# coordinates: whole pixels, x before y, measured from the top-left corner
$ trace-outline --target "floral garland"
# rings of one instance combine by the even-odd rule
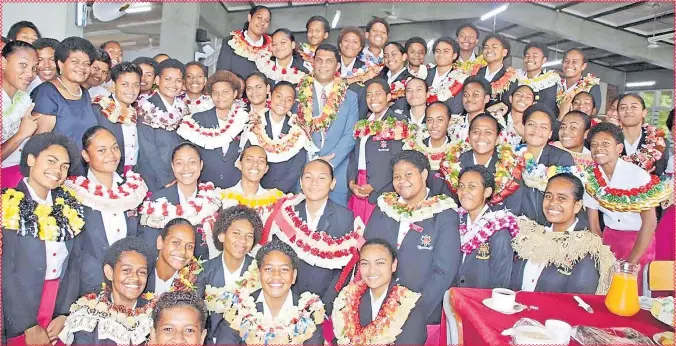
[[[351,259],[359,256],[358,252],[365,241],[363,235],[364,225],[360,218],[355,219],[355,226],[353,231],[338,238],[330,236],[325,230],[310,230],[306,223],[293,208],[307,198],[302,194],[298,194],[294,198],[286,200],[281,207],[281,212],[277,214],[272,231],[284,242],[292,247],[300,259],[313,266],[328,269],[340,269],[348,265]]]
[[[472,231],[468,231],[467,222],[462,222],[459,226],[459,231],[461,238],[461,251],[466,254],[470,254],[482,244],[488,242],[491,236],[495,233],[502,230],[506,230],[510,233],[511,237],[515,237],[519,231],[518,223],[515,215],[511,213],[507,208],[495,211],[488,211],[482,215],[479,219],[473,221]],[[460,218],[469,212],[461,207],[458,211]]]
[[[211,226],[213,223],[221,206],[221,202],[217,197],[213,183],[210,182],[206,183],[200,183],[197,188],[197,195],[188,199],[186,206],[172,204],[165,198],[161,198],[154,201],[145,201],[139,209],[140,219],[141,225],[156,228],[162,228],[171,220],[179,217],[187,219],[194,225]]]
[[[279,200],[284,197],[284,193],[277,189],[268,189],[265,194],[260,196],[250,197],[247,196],[242,193],[236,192],[230,189],[223,189],[219,191],[219,198],[223,203],[223,209],[225,209],[235,205],[244,205],[251,208],[258,209],[269,209]],[[227,204],[226,201],[232,202]]]
[[[132,171],[128,171],[125,175],[125,182],[121,185],[115,186],[111,189],[99,183],[94,183],[85,176],[73,176],[66,179],[64,183],[64,187],[86,206],[94,210],[111,212],[115,213],[135,209],[142,203],[148,192],[148,188],[141,175]]]
[[[20,127],[21,121],[26,111],[30,106],[32,102],[29,94],[21,90],[17,90],[11,104],[7,105],[3,104],[2,111],[2,142],[4,143],[17,133]]]
[[[431,170],[438,171],[440,168],[440,164],[446,154],[451,147],[452,143],[450,142],[446,143],[440,147],[435,148],[430,145],[429,146],[424,143],[424,139],[429,138],[429,136],[425,136],[421,131],[418,131],[418,135],[414,136],[410,136],[404,140],[403,150],[414,150],[425,154],[429,161]]]
[[[517,71],[512,67],[508,67],[505,71],[504,75],[499,79],[491,83],[492,97],[496,98],[503,93],[508,90],[513,82],[517,81]]]
[[[179,102],[174,102],[174,105],[170,111],[164,111],[149,101],[149,98],[139,98],[137,105],[137,113],[142,115],[142,122],[147,125],[155,129],[163,129],[167,131],[173,131],[177,129],[182,119],[190,114],[190,110],[185,103],[179,100]]]
[[[573,97],[582,91],[589,92],[594,86],[599,85],[600,79],[590,73],[580,79],[573,88],[568,90],[564,90],[563,84],[565,81],[565,79],[561,79],[561,83],[558,88],[557,93],[556,101],[559,106],[564,99],[568,99],[572,100]]]
[[[522,177],[523,163],[514,152],[511,146],[506,143],[497,145],[496,149],[498,157],[495,167],[496,170],[494,175],[495,185],[495,190],[491,199],[487,204],[494,205],[502,202],[519,188],[519,181]],[[439,171],[442,177],[444,178],[452,193],[456,194],[459,181],[459,173],[461,169],[459,157],[463,150],[462,142],[454,142],[449,149],[441,163]]]
[[[376,318],[366,326],[361,326],[359,314],[361,299],[369,288],[365,281],[361,280],[350,284],[341,291],[335,301],[332,316],[333,328],[338,344],[344,345],[363,344],[378,344],[382,345],[395,343],[396,337],[402,333],[402,329],[411,311],[415,306],[421,295],[401,285],[394,286],[388,293]]]
[[[353,132],[353,137],[356,139],[373,136],[373,140],[381,141],[382,140],[403,140],[412,136],[415,135],[417,127],[413,124],[409,124],[406,120],[399,120],[394,117],[390,116],[383,120],[377,120],[373,121],[368,119],[359,120],[355,125]]]
[[[304,61],[312,63],[314,60],[315,52],[308,43],[301,43],[298,48],[297,51],[299,55]]]
[[[383,66],[381,65],[365,65],[359,68],[354,68],[346,73],[346,78],[348,85],[356,83],[362,85],[367,81],[378,76],[382,70]]]
[[[591,156],[591,153],[587,152],[587,153],[581,152],[583,153],[574,152],[564,147],[560,141],[552,143],[552,145],[565,151],[571,154],[573,158],[576,165],[580,167],[585,168],[590,166],[594,164],[594,162]]]
[[[572,166],[550,166],[548,167],[543,164],[538,164],[533,154],[527,151],[527,145],[524,144],[517,148],[517,154],[524,162],[524,168],[522,176],[524,182],[526,186],[537,189],[543,192],[545,191],[549,178],[561,173],[570,173],[576,176],[584,183],[586,182],[588,178],[585,169],[576,165]]]
[[[188,107],[191,113],[194,114],[206,111],[211,109],[215,107],[214,103],[210,96],[201,94],[197,100],[191,100],[187,94],[188,93],[183,93],[176,97],[183,101]]]
[[[225,120],[226,124],[224,128],[207,128],[202,126],[190,116],[184,118],[177,130],[176,133],[185,139],[195,144],[208,150],[214,149],[218,149],[226,147],[241,133],[248,121],[248,113],[242,108],[233,106],[229,111]]]
[[[408,72],[414,77],[426,80],[429,70],[430,70],[436,66],[433,64],[421,64],[417,72],[412,70],[409,65],[407,68]]]
[[[457,210],[457,206],[452,198],[446,195],[440,195],[434,196],[422,201],[414,206],[410,206],[405,202],[399,202],[399,195],[395,192],[387,192],[378,197],[377,202],[378,206],[384,214],[398,222],[405,220],[411,223],[423,221],[432,217],[437,214],[449,209]]]
[[[266,53],[271,54],[270,47],[272,40],[270,36],[266,34],[263,35],[263,39],[264,41],[262,45],[257,47],[250,44],[245,38],[243,30],[238,30],[231,32],[231,38],[228,42],[228,45],[232,48],[234,53],[239,56],[255,62],[257,57],[263,52],[268,52]]]
[[[400,81],[396,81],[390,84],[391,101],[389,102],[393,102],[396,100],[400,98],[405,97],[406,93],[406,86],[408,82],[411,78],[408,78],[408,79]]]
[[[642,125],[643,132],[645,133],[645,142],[634,154],[623,156],[623,159],[640,167],[649,172],[653,171],[655,167],[655,163],[661,159],[666,148],[664,131],[646,123]]]
[[[101,112],[111,123],[128,124],[136,124],[137,120],[137,113],[133,106],[129,105],[128,107],[124,108],[119,105],[120,104],[110,97],[99,95],[92,100],[92,103],[101,107]]]
[[[560,75],[556,71],[552,70],[544,70],[537,76],[532,78],[528,78],[526,72],[518,69],[518,73],[517,77],[519,86],[526,85],[532,88],[534,92],[538,92],[556,85],[560,84],[561,80]]]
[[[288,344],[301,344],[312,336],[316,329],[316,325],[323,323],[325,312],[324,306],[318,295],[308,292],[302,293],[296,306],[287,310],[280,311],[278,316],[272,321],[264,319],[264,314],[256,309],[256,303],[248,290],[240,290],[232,293],[234,303],[223,315],[224,319],[234,331],[237,331],[244,342],[249,345],[257,344],[261,345]]]
[[[469,142],[469,129],[470,121],[468,121],[469,115],[465,114],[453,114],[450,118],[447,132],[451,139],[451,141],[460,141],[463,145],[463,151],[470,150],[471,146]],[[501,131],[497,139],[497,143],[511,143],[511,139],[510,134],[505,131]],[[497,122],[501,125],[503,129],[507,128],[504,117],[498,116],[494,116]]]
[[[246,138],[253,145],[259,145],[266,151],[268,162],[274,163],[287,161],[296,155],[304,147],[310,154],[319,151],[311,140],[307,136],[303,129],[296,125],[296,119],[297,115],[291,113],[289,123],[291,127],[288,133],[274,139],[270,138],[265,130],[266,124],[265,117],[261,115],[257,115],[252,112],[250,115],[250,125],[248,129]]]
[[[25,197],[23,192],[13,189],[6,189],[2,195],[2,226],[8,230],[15,230],[19,236],[28,236],[46,241],[64,242],[75,238],[82,230],[85,224],[83,207],[74,196],[58,186],[52,191],[54,198],[54,205],[50,206],[38,203]]]
[[[457,95],[462,91],[463,83],[469,76],[460,69],[453,69],[447,76],[443,78],[438,89],[431,87],[429,89],[427,99],[427,104],[437,101],[444,102]]]
[[[210,285],[207,285],[205,291],[205,297],[204,301],[209,312],[224,314],[234,304],[232,300],[235,291],[246,290],[252,292],[261,288],[260,275],[256,260],[254,259],[243,274],[236,280],[228,282],[224,287],[214,287]],[[235,313],[233,311],[229,313]]]
[[[139,345],[144,342],[152,329],[153,323],[151,314],[154,307],[155,301],[134,309],[129,309],[119,305],[115,305],[108,299],[109,290],[104,290],[98,294],[92,293],[83,296],[71,305],[69,314],[59,337],[67,345],[73,344],[75,332],[92,332],[98,327],[97,332],[99,340],[109,339],[120,345]]]
[[[178,275],[173,281],[167,292],[191,292],[196,290],[197,286],[198,275],[203,271],[203,263],[206,261],[201,261],[194,257],[193,256],[185,266],[178,271]],[[147,300],[152,301],[157,298],[154,292],[146,292],[142,297]]]
[[[462,62],[458,61],[453,65],[455,69],[459,69],[469,76],[473,76],[477,74],[479,70],[487,65],[487,61],[484,59],[483,55],[479,55],[473,60]]]
[[[277,82],[282,81],[286,81],[295,84],[299,83],[307,74],[292,65],[290,68],[282,67],[278,67],[275,60],[271,60],[270,55],[263,52],[255,61],[257,69],[267,77]]]
[[[313,99],[314,77],[307,75],[300,83],[297,88],[298,92],[297,98],[299,103],[298,108],[298,124],[309,135],[316,132],[326,132],[331,124],[337,117],[340,105],[343,103],[347,92],[348,84],[344,79],[340,78],[334,79],[333,86],[319,117],[313,117]]]
[[[623,189],[612,188],[608,186],[598,165],[594,165],[587,168],[588,179],[586,183],[586,191],[604,208],[612,211],[623,212],[639,212],[648,210],[659,205],[662,201],[667,200],[673,191],[673,187],[666,181],[661,181],[660,178],[654,175],[650,175],[650,181],[646,184],[637,188]]]

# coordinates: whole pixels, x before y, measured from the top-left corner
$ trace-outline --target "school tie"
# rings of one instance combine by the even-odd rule
[[[327,99],[326,91],[326,87],[323,87],[322,90],[321,98],[320,109],[320,114],[323,109],[326,103]]]

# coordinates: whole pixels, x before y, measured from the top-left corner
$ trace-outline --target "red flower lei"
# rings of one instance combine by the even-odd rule
[[[137,113],[135,109],[131,105],[123,109],[117,104],[119,103],[108,97],[106,97],[99,95],[92,100],[92,104],[100,105],[101,109],[101,113],[112,123],[129,124],[136,124],[137,120]]]
[[[269,51],[272,40],[270,36],[266,34],[263,35],[264,42],[261,46],[257,47],[250,44],[245,38],[243,30],[232,31],[231,34],[232,38],[228,41],[228,45],[232,48],[234,53],[238,55],[251,61],[255,61],[255,60],[262,51]]]
[[[167,292],[191,292],[195,290],[198,276],[203,270],[202,262],[200,262],[197,258],[193,257],[188,263],[188,264],[179,270],[177,277],[174,278],[172,284]],[[154,301],[156,297],[154,292],[147,292],[141,296],[145,299]]]
[[[665,135],[664,131],[646,123],[647,124],[643,124],[643,131],[646,135],[644,144],[633,154],[623,156],[624,160],[639,166],[648,172],[650,172],[654,170],[655,163],[661,158],[666,147],[665,141],[664,139]]]
[[[373,140],[403,140],[408,138],[415,133],[414,125],[409,124],[406,120],[399,120],[391,116],[381,120],[370,121],[369,119],[363,119],[357,122],[354,127],[353,136],[356,140],[367,136],[373,136]]]
[[[505,73],[501,78],[496,81],[492,82],[491,85],[492,95],[494,98],[508,90],[511,84],[516,81],[517,71],[512,67],[508,67],[505,72]]]
[[[297,98],[299,103],[298,107],[297,116],[298,125],[309,135],[316,132],[326,132],[333,121],[337,118],[340,105],[343,103],[348,88],[348,84],[345,79],[339,78],[335,78],[333,82],[334,84],[319,117],[313,117],[313,99],[314,77],[308,74],[299,84],[297,88]]]
[[[607,183],[604,178],[598,165],[595,165],[593,169],[593,174],[597,181],[600,188],[605,188],[605,191],[610,194],[621,197],[635,197],[643,193],[647,193],[649,191],[658,184],[660,183],[660,178],[652,174],[650,182],[645,185],[638,188],[625,189],[621,189],[608,187]]]

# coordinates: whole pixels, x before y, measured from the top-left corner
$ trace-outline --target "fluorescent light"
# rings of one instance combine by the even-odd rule
[[[127,42],[123,42],[119,43],[121,47],[126,47],[133,46],[137,45],[137,42],[135,41],[125,41]]]
[[[337,25],[341,15],[341,11],[339,10],[337,10],[335,14],[331,24],[331,28],[335,28]]]
[[[500,13],[505,11],[508,7],[509,4],[505,4],[505,5],[499,7],[485,14],[480,18],[482,21],[490,18]]]
[[[147,12],[152,10],[152,5],[150,4],[144,4],[140,6],[133,6],[129,8],[124,12],[128,13],[136,13]]]
[[[626,87],[632,88],[630,87],[643,87],[652,86],[656,84],[656,81],[644,81],[642,82],[634,82],[626,83]]]
[[[548,62],[547,62],[542,65],[542,67],[546,67],[560,65],[562,62],[562,60],[556,60]]]

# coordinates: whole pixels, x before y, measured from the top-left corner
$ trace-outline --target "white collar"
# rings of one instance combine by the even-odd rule
[[[489,71],[489,67],[487,66],[486,65],[485,79],[489,81],[492,81],[495,76],[504,68],[504,64],[502,65],[501,65],[499,69],[498,69],[492,73]]]
[[[111,292],[110,299],[111,304],[115,305],[114,299],[112,294]],[[132,308],[133,309],[135,309],[137,305],[138,301],[138,298],[137,301],[136,299]]]
[[[476,59],[476,55],[474,51],[472,51],[472,53],[470,57],[467,61],[474,61]],[[459,62],[465,62],[465,60],[461,59],[463,58],[459,56],[458,59]]]
[[[387,107],[378,118],[374,118],[375,114],[371,112],[368,117],[369,121],[382,120],[385,116],[387,113],[389,109],[389,107]]]
[[[564,231],[566,232],[570,232],[574,231],[574,229],[577,224],[579,220],[577,217],[576,217],[574,222]],[[552,228],[553,228],[551,225],[544,228],[548,232],[552,232]]]
[[[371,52],[368,45],[366,45],[362,51],[362,53],[366,55],[366,56],[375,57],[377,56]],[[381,50],[378,56],[376,57],[379,59],[383,59],[384,53],[384,49],[381,49]]]
[[[244,33],[244,37],[247,42],[253,46],[258,47],[262,46],[264,42],[264,36],[261,36],[257,41],[253,41],[253,40],[248,34],[248,30],[245,30]]]
[[[426,188],[426,196],[424,200],[423,201],[428,199],[430,191],[430,189],[428,188]],[[403,199],[404,198],[400,196],[398,200],[399,203],[405,203],[407,202]]]
[[[156,284],[157,282],[166,283],[172,283],[174,279],[178,276],[178,272],[180,271],[176,271],[167,281],[162,280],[158,275],[157,269],[156,267],[154,273],[156,280]]]
[[[93,183],[97,184],[101,184],[91,170],[92,169],[88,169],[87,178]],[[115,185],[121,183],[123,180],[119,175],[117,172],[113,172],[113,188],[115,188]]]
[[[39,204],[51,205],[53,204],[51,190],[47,193],[47,198],[43,200],[39,197],[35,191],[28,183],[28,178],[24,178],[23,181],[28,189],[29,193],[34,201]]]
[[[162,95],[158,92],[157,94],[161,100],[167,110],[167,111],[171,111],[173,108],[173,103],[171,104],[168,103]],[[176,102],[176,98],[174,98],[174,103]]]
[[[187,199],[185,197],[185,196],[179,186],[177,184],[177,189],[179,197],[179,200],[185,200],[187,203]],[[195,198],[197,195],[198,189],[197,187],[190,198]]]
[[[396,78],[404,71],[407,69],[404,67],[402,67],[399,71],[394,74],[392,74],[392,71],[388,71],[387,74],[388,79],[388,83],[393,83]]]
[[[348,71],[343,71],[343,69],[348,69],[346,70],[351,71],[357,59],[356,57],[354,58],[350,64],[346,65],[345,66],[343,58],[341,55],[341,72],[345,72],[346,73]]]
[[[230,272],[225,262],[225,259],[223,254],[220,255],[223,264],[224,270],[232,275],[234,275],[236,274],[240,276],[242,275],[242,268],[243,270],[245,260],[243,260],[238,269],[235,270],[235,272]]]
[[[263,303],[263,307],[264,319],[273,320],[271,312],[269,307],[265,299],[264,293],[262,289],[261,290],[258,297],[255,303]],[[293,302],[293,298],[291,290],[289,290],[286,298],[280,310],[280,315],[285,311],[290,311],[294,307]]]
[[[293,57],[292,57],[288,65],[286,66],[280,66],[278,62],[278,59],[275,58],[275,65],[276,67],[280,67],[290,69],[293,65]]]
[[[321,207],[317,210],[316,214],[316,218],[317,220],[321,218],[323,215],[326,207],[328,203],[328,198]],[[306,215],[309,221],[310,215],[310,213],[307,207],[307,200],[305,206],[306,211]]]
[[[468,211],[467,216],[467,224],[468,228],[471,228],[473,223],[480,219],[486,212],[489,208],[489,206],[487,203],[482,209],[475,220],[471,220],[471,218]]]
[[[477,160],[474,152],[472,149],[473,162],[475,165],[479,165],[479,163],[477,163]],[[487,168],[488,168],[492,158],[488,160],[486,164],[482,165]]]
[[[231,188],[236,192],[243,194],[245,193],[243,189],[241,183],[241,179],[236,185]],[[256,196],[260,196],[267,192],[269,190],[262,188],[259,183],[258,189],[256,193]]]

